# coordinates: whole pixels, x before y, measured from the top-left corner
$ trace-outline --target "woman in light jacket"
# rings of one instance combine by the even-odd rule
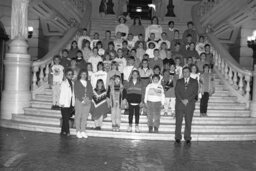
[[[66,79],[61,83],[61,87],[59,103],[61,107],[62,122],[61,135],[65,135],[69,136],[70,135],[69,124],[69,119],[71,116],[72,111],[75,103],[74,86],[74,84],[72,80],[73,74],[73,70],[71,69],[67,69],[65,73],[65,77]]]

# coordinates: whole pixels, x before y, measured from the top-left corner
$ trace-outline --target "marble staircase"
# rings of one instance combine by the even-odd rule
[[[216,89],[216,93],[210,98],[209,105],[208,117],[199,117],[199,103],[196,104],[196,109],[194,119],[193,118],[192,135],[193,141],[229,141],[252,140],[256,140],[256,118],[251,118],[250,113],[245,104],[238,103],[236,97],[231,94],[219,78],[215,78]],[[46,89],[43,93],[36,95],[35,99],[31,101],[31,106],[27,108],[24,108],[24,114],[13,114],[12,120],[1,120],[1,125],[5,127],[34,131],[56,133],[60,133],[60,119],[61,115],[59,110],[51,110],[51,103],[52,93],[50,89]],[[94,130],[94,124],[89,115],[87,129],[88,136],[115,138],[137,139],[156,140],[174,140],[175,120],[172,116],[161,116],[161,123],[158,134],[153,133],[151,134],[147,133],[148,128],[147,125],[147,118],[145,115],[141,115],[140,120],[140,125],[141,133],[130,133],[126,132],[128,124],[128,116],[123,114],[122,115],[121,132],[112,132],[111,130],[112,126],[110,113],[108,114],[103,123],[102,130],[98,131]],[[71,134],[75,135],[75,129],[71,129]]]

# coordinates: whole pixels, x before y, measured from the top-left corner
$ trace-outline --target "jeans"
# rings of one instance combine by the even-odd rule
[[[81,103],[80,101],[76,99],[75,104],[75,117],[76,131],[79,132],[84,132],[86,129],[87,123],[87,119],[89,114],[90,106],[91,108],[91,103],[87,104],[86,105]]]
[[[147,112],[148,118],[148,126],[152,126],[153,128],[153,126],[159,128],[160,122],[160,118],[161,106],[161,102],[152,102],[148,101],[147,103],[148,109],[148,114]]]
[[[200,113],[207,113],[208,102],[209,98],[209,93],[208,92],[204,92],[202,95],[202,97],[200,101]]]
[[[121,110],[119,102],[119,100],[115,102],[114,103],[114,104],[111,109],[111,116],[112,122],[112,126],[120,127],[121,117]]]
[[[129,125],[132,125],[133,121],[133,116],[135,113],[135,124],[138,125],[139,123],[140,107],[139,103],[138,105],[133,105],[129,104]]]

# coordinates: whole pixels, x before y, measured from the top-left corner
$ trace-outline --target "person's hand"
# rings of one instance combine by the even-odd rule
[[[188,101],[189,100],[186,99],[182,100],[182,102],[186,107],[188,103]]]

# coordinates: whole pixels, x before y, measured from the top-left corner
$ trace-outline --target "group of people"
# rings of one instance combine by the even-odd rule
[[[211,51],[211,46],[207,41],[204,36],[199,36],[193,28],[193,22],[187,22],[188,29],[183,33],[183,37],[180,39],[179,31],[172,20],[168,24],[169,28],[165,31],[158,23],[158,18],[153,16],[152,23],[145,29],[139,18],[134,18],[134,23],[129,28],[126,24],[126,18],[121,16],[118,24],[115,29],[115,38],[112,39],[110,30],[105,31],[105,38],[101,39],[98,33],[94,33],[93,39],[87,35],[87,29],[83,29],[81,32],[71,44],[70,50],[64,49],[60,55],[54,55],[51,75],[52,79],[51,83],[53,92],[53,104],[52,109],[61,109],[63,121],[61,133],[69,136],[69,118],[75,105],[75,119],[77,134],[77,138],[87,137],[86,131],[86,124],[89,113],[94,121],[96,130],[101,130],[104,118],[111,112],[112,126],[113,131],[120,131],[121,115],[125,109],[129,114],[129,124],[127,131],[132,133],[133,116],[135,116],[135,132],[140,133],[139,123],[140,115],[147,115],[148,119],[148,131],[157,133],[160,125],[160,118],[161,114],[171,116],[176,118],[176,142],[180,142],[181,138],[181,128],[183,117],[185,117],[186,126],[185,131],[185,138],[190,144],[191,124],[196,101],[200,100],[200,112],[202,117],[207,115],[207,107],[209,98],[214,92],[214,77],[211,72],[214,65],[213,55]]]

